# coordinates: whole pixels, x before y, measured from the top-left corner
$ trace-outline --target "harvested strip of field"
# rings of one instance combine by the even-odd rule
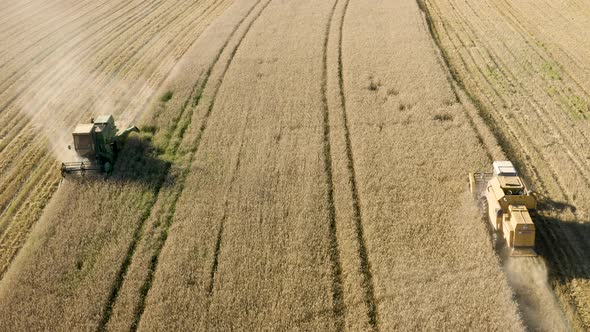
[[[590,87],[587,80],[589,72],[581,58],[588,46],[574,41],[587,34],[590,23],[581,13],[588,13],[588,5],[579,1],[554,3],[525,1],[517,3],[499,0],[477,2],[447,1],[427,1],[438,37],[456,76],[479,104],[483,116],[496,133],[504,148],[543,197],[541,208],[542,218],[538,221],[540,254],[547,260],[552,283],[575,327],[582,330],[590,329],[590,286],[589,243],[590,230],[586,223],[590,215],[590,199],[588,189],[590,182],[590,169],[587,164],[590,151],[587,143],[590,137],[589,116]]]
[[[3,27],[0,42],[4,46],[0,58],[0,144],[0,277],[4,273],[13,258],[25,241],[30,230],[56,188],[59,174],[55,160],[73,158],[64,148],[71,142],[69,134],[76,123],[88,121],[90,117],[101,113],[114,114],[120,128],[128,125],[142,113],[157,90],[178,60],[210,22],[228,7],[231,2],[223,0],[209,1],[180,0],[176,1],[82,1],[71,4],[60,2],[34,0],[21,8],[4,8],[0,13]]]
[[[485,227],[464,191],[465,176],[470,170],[488,168],[491,162],[453,92],[425,21],[415,1],[379,1],[368,4],[351,0],[344,21],[342,45],[342,70],[351,144],[361,215],[377,305],[378,325],[382,330],[475,329],[521,330],[522,326],[507,281],[500,268],[487,237]]]

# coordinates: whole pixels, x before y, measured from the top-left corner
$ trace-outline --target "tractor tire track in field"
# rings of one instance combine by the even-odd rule
[[[145,302],[151,287],[157,268],[159,256],[165,244],[168,235],[168,231],[172,223],[176,205],[183,191],[186,178],[189,172],[192,161],[198,150],[201,139],[207,127],[207,121],[213,110],[214,102],[225,75],[239,46],[254,22],[270,2],[269,0],[263,6],[246,27],[243,34],[230,54],[228,60],[213,92],[210,103],[203,117],[203,121],[199,129],[198,134],[189,151],[190,157],[187,165],[182,172],[180,177],[177,181],[178,188],[172,202],[157,246],[151,258],[148,274],[140,290],[141,294],[140,301],[135,310],[134,320],[131,326],[132,331],[137,330],[145,308]],[[198,81],[193,87],[192,92],[184,102],[181,114],[184,114],[185,110],[190,107],[187,124],[179,129],[180,135],[184,136],[186,129],[190,126],[193,113],[197,107],[215,66],[217,66],[222,55],[228,45],[244,22],[262,1],[258,0],[235,27],[209,67],[202,82]],[[126,276],[127,270],[133,257],[141,232],[139,232],[131,245],[127,258],[119,272],[119,276],[104,310],[102,319],[98,328],[99,332],[105,330],[112,313],[112,309],[117,298],[118,293]],[[167,148],[174,155],[178,153],[179,143]],[[176,131],[177,127],[173,126],[172,133]],[[168,174],[161,179],[163,183]],[[146,220],[142,220],[141,229]],[[191,99],[193,103],[189,106]]]
[[[224,209],[222,217],[219,223],[219,230],[216,239],[213,261],[210,274],[210,278],[207,290],[208,296],[212,298],[213,294],[215,281],[218,266],[224,227],[227,219],[227,213],[229,209],[229,204],[230,202],[229,197],[233,189],[237,176],[243,151],[245,132],[248,126],[248,118],[246,114],[246,119],[243,126],[241,137],[241,143],[238,150],[237,159],[233,168],[230,181],[225,196]]]
[[[353,217],[356,229],[356,235],[359,248],[358,253],[360,260],[360,273],[363,278],[364,301],[367,308],[367,314],[369,323],[373,331],[378,331],[378,314],[375,296],[373,280],[364,233],[359,195],[357,186],[356,175],[354,164],[354,157],[351,140],[344,87],[343,68],[343,50],[342,46],[344,23],[350,0],[344,0],[344,7],[341,15],[339,19],[338,30],[338,57],[337,61],[338,83],[338,89],[340,100],[342,122],[343,126],[346,150],[346,159],[350,186],[352,197]]]
[[[150,65],[149,69],[154,71],[154,74],[149,79],[154,82],[156,88],[160,86],[168,75],[173,70],[173,66],[167,69],[166,74],[157,69],[158,63],[156,59],[169,56],[171,52],[177,55],[182,53],[183,55],[193,42],[186,43],[192,39],[188,38],[190,32],[200,28],[203,24],[200,19],[202,17],[206,17],[213,14],[223,7],[226,2],[219,0],[220,1],[206,2],[205,3],[199,2],[192,2],[193,6],[200,7],[197,9],[202,9],[202,13],[195,19],[190,21],[189,24],[184,24],[182,29],[177,36],[175,36],[173,40],[173,45],[179,44],[170,51],[166,51],[170,48],[164,48],[157,54],[153,53],[150,59]],[[30,165],[37,165],[36,159],[40,164],[44,159],[52,160],[53,158],[47,154],[46,149],[45,142],[37,141],[33,147],[29,148],[29,152],[33,155]],[[129,56],[124,65],[128,67],[135,66],[141,59],[134,58]],[[19,181],[23,181],[23,178],[9,176],[7,179],[7,185],[17,185]],[[37,167],[33,172],[48,170],[53,166],[44,162],[45,167],[41,166]],[[180,13],[185,13],[188,11],[184,10],[178,12],[179,14],[172,18],[167,20],[166,26],[178,21],[175,18],[179,16]],[[132,28],[141,32],[141,29],[133,28],[133,22],[125,22],[126,26],[120,26],[121,28],[126,29]],[[23,190],[14,193],[13,197],[25,197],[26,192],[22,191]],[[4,217],[0,216],[0,229],[2,226],[2,219],[10,218],[12,216],[7,214]],[[111,59],[115,59],[118,52],[111,50]],[[142,18],[135,14],[134,17],[137,22]],[[13,148],[5,150],[4,153],[10,154]],[[90,53],[84,48],[80,54]],[[52,186],[53,190],[47,194],[49,198],[56,186]],[[37,218],[28,218],[33,221],[27,224],[31,225]],[[132,101],[127,101],[127,106],[123,106],[127,109]],[[187,18],[184,16],[178,19],[181,19],[187,22]],[[153,36],[146,36],[151,40],[155,40]],[[150,100],[145,100],[144,105],[148,103]],[[7,210],[2,209],[4,215]],[[152,8],[150,11],[151,14],[155,8]],[[115,29],[119,29],[118,25],[113,28]],[[161,26],[160,30],[165,28],[165,26]],[[46,101],[45,104],[49,103],[51,101]],[[7,163],[9,167],[12,163]],[[32,187],[27,184],[27,188]],[[103,61],[103,63],[108,62],[110,61]],[[107,85],[104,89],[108,89]],[[15,144],[14,148],[18,148]],[[44,190],[48,188],[40,188]],[[20,225],[19,229],[23,228]],[[114,40],[112,37],[110,41]],[[151,20],[154,20],[152,16]],[[151,60],[152,57],[155,60]],[[63,125],[67,127],[67,124]],[[27,181],[31,183],[31,180]],[[14,213],[17,213],[15,209]],[[92,82],[87,83],[91,84]],[[51,75],[47,77],[53,76]],[[22,174],[28,173],[26,172]]]
[[[337,331],[344,331],[346,310],[344,300],[344,295],[342,275],[342,264],[340,258],[340,252],[337,235],[337,229],[336,212],[334,196],[333,164],[330,140],[330,124],[328,100],[327,94],[328,84],[328,45],[330,32],[334,16],[335,10],[339,0],[334,0],[334,3],[329,14],[329,18],[326,26],[324,44],[323,42],[322,77],[321,89],[322,103],[323,129],[323,151],[324,171],[326,178],[327,195],[328,205],[328,214],[330,250],[330,257],[332,273],[332,287],[333,313]]]

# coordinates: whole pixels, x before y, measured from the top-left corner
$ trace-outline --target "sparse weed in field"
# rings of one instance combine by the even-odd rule
[[[369,81],[370,81],[368,86],[368,90],[373,91],[377,91],[382,85],[380,81],[375,81],[373,77],[371,76],[370,75]]]
[[[543,72],[550,78],[554,80],[562,80],[562,79],[558,65],[552,62],[547,61],[542,64],[542,66]]]
[[[157,128],[156,126],[152,125],[145,125],[141,127],[141,132],[150,133],[153,135],[156,132]]]
[[[569,102],[574,113],[577,117],[586,118],[587,115],[590,111],[590,107],[586,101],[582,98],[576,95],[571,95],[569,99]]]
[[[452,115],[445,113],[441,114],[436,114],[433,118],[433,120],[439,121],[441,122],[452,121],[453,119]]]
[[[449,107],[447,106],[451,106],[455,104],[455,101],[449,99],[445,99],[443,102],[443,105]]]
[[[390,96],[395,96],[399,95],[399,91],[395,88],[390,88],[387,90],[387,94]]]

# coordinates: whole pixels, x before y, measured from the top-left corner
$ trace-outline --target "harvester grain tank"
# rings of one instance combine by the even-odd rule
[[[536,211],[537,203],[535,195],[527,186],[510,161],[493,161],[493,173],[469,173],[469,184],[471,192],[481,203],[482,208],[493,229],[500,234],[511,249],[511,256],[537,256],[534,249],[535,241],[535,225],[531,217]]]
[[[132,132],[140,132],[136,126],[132,126],[120,132],[115,125],[114,119],[112,115],[104,115],[91,120],[88,124],[78,124],[72,133],[75,151],[81,161],[62,162],[61,171],[63,176],[72,173],[78,173],[83,174],[88,171],[103,172],[109,174],[111,173],[121,145],[126,137]],[[70,145],[67,149],[71,149]]]

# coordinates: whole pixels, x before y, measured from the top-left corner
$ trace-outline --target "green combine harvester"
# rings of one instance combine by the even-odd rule
[[[117,156],[120,147],[127,136],[132,132],[139,132],[139,129],[135,126],[130,127],[123,131],[118,133],[115,124],[114,119],[112,115],[104,115],[91,120],[88,124],[78,124],[73,132],[74,148],[77,154],[83,161],[67,162],[62,162],[61,172],[64,177],[68,174],[77,173],[83,175],[88,171],[110,174],[113,170],[113,166]],[[70,145],[67,149],[71,149]]]

